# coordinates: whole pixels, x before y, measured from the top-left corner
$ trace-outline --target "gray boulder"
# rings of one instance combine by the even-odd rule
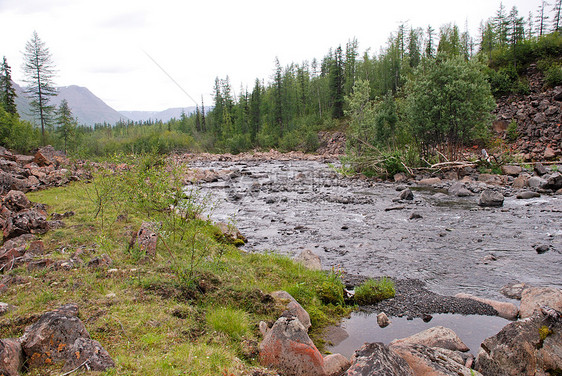
[[[449,187],[448,192],[449,195],[453,195],[459,197],[463,197],[472,196],[473,194],[472,192],[465,187],[464,183],[460,182],[455,182],[455,183],[450,186],[452,187]]]
[[[412,192],[409,188],[405,188],[407,189],[402,190],[399,196],[399,199],[402,200],[413,200],[414,198],[414,196]]]
[[[535,173],[540,176],[544,175],[548,173],[548,171],[542,163],[538,162],[536,164],[535,162],[534,169]]]
[[[440,326],[436,326],[405,338],[393,340],[390,344],[392,346],[407,344],[420,344],[429,347],[437,347],[455,351],[467,352],[469,349],[456,334],[453,330]]]
[[[529,191],[525,191],[518,194],[517,194],[516,198],[519,199],[527,199],[536,198],[540,197],[540,194],[537,192]]]
[[[76,340],[70,349],[68,358],[62,370],[63,371],[68,371],[73,370],[83,365],[87,364],[87,368],[93,371],[100,371],[102,372],[114,367],[115,363],[109,354],[98,341],[93,340],[86,338],[77,338]]]
[[[297,317],[298,319],[305,328],[307,332],[311,325],[310,317],[308,313],[290,294],[285,291],[276,291],[271,293],[271,295],[276,301],[279,304],[291,315]]]
[[[483,207],[498,207],[503,206],[504,198],[504,196],[499,192],[489,189],[485,189],[481,194],[479,200],[479,205]]]
[[[534,176],[530,178],[529,178],[527,182],[527,185],[532,188],[545,188],[547,182],[548,181],[538,176]]]
[[[311,250],[305,249],[298,255],[293,259],[297,262],[300,263],[309,269],[314,270],[320,270],[322,269],[320,257],[312,252]]]
[[[351,366],[347,371],[345,375],[350,376],[369,376],[373,375],[382,376],[414,376],[413,370],[404,359],[389,349],[390,348],[382,343],[365,343],[360,349],[356,350],[351,359]]]
[[[546,183],[545,188],[555,190],[562,188],[562,175],[558,172],[556,172],[552,174],[546,179]]]

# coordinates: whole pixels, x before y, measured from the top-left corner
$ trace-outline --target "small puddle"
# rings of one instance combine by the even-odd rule
[[[333,338],[326,338],[328,344],[327,349],[332,353],[339,353],[345,356],[349,357],[366,342],[381,342],[388,344],[395,339],[404,338],[435,326],[442,326],[453,330],[469,348],[471,353],[476,356],[481,343],[487,338],[496,334],[511,321],[495,316],[466,315],[452,314],[434,314],[431,321],[425,322],[420,318],[409,320],[405,317],[390,317],[391,324],[384,328],[378,326],[375,314],[370,314],[362,312],[353,312],[350,318],[343,320],[340,326],[347,332],[347,337],[336,330]]]

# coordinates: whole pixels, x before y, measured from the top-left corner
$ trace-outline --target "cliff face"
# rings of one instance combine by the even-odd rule
[[[518,135],[515,145],[517,150],[529,161],[534,160],[555,159],[562,156],[562,86],[551,88],[544,88],[543,75],[533,63],[527,70],[527,77],[530,89],[530,95],[512,95],[500,98],[497,102],[497,107],[494,113],[496,117],[494,124],[494,130],[505,135],[509,123],[514,119],[517,124],[517,131]]]

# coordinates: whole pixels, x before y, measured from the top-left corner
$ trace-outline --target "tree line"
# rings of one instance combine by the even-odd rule
[[[557,59],[562,53],[560,12],[562,0],[558,0],[552,9],[542,0],[535,15],[520,16],[516,7],[507,12],[502,3],[494,16],[481,23],[477,37],[453,24],[447,24],[436,30],[431,26],[421,28],[402,24],[389,37],[386,45],[377,52],[367,49],[361,53],[356,38],[329,50],[323,58],[284,65],[276,58],[270,80],[256,79],[252,87],[240,87],[236,93],[228,77],[215,79],[213,90],[214,107],[206,108],[203,101],[194,114],[181,116],[166,123],[119,123],[115,126],[99,125],[93,128],[78,126],[68,105],[55,109],[48,104],[54,91],[37,84],[40,73],[49,82],[53,66],[48,51],[35,32],[24,53],[28,95],[33,96],[32,108],[38,119],[38,128],[18,119],[10,102],[16,93],[10,94],[10,73],[5,60],[0,74],[3,106],[1,142],[5,145],[22,149],[40,143],[56,143],[72,152],[85,155],[100,155],[116,152],[169,151],[177,149],[192,149],[235,153],[254,148],[314,151],[318,146],[317,131],[339,129],[347,131],[349,142],[348,148],[352,156],[360,157],[400,152],[419,159],[413,163],[441,154],[454,158],[461,146],[471,142],[486,142],[493,99],[490,94],[497,96],[528,91],[528,85],[520,75],[530,63],[536,60],[552,85],[562,82],[562,70]],[[8,135],[26,127],[28,143]]]

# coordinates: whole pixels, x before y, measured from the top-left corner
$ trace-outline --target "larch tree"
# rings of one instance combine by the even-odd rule
[[[553,10],[553,23],[552,28],[554,32],[560,31],[562,27],[561,12],[562,14],[562,0],[556,0]]]
[[[542,0],[541,3],[538,8],[536,19],[537,23],[536,28],[536,33],[539,37],[544,35],[547,31],[547,22],[549,18],[547,14],[546,13],[546,8],[549,4],[544,0]]]
[[[11,73],[11,68],[8,64],[5,56],[4,55],[2,63],[0,67],[0,98],[1,104],[4,108],[6,112],[17,116],[17,109],[15,101],[17,95],[14,88],[12,84]]]
[[[50,51],[39,37],[36,31],[34,31],[32,37],[26,44],[24,54],[24,64],[23,68],[27,77],[25,81],[28,85],[25,92],[31,97],[31,107],[33,114],[39,118],[41,127],[42,143],[45,146],[45,128],[50,124],[54,107],[49,104],[50,98],[57,95],[53,80],[55,73],[55,68]]]
[[[55,112],[55,118],[58,128],[57,126],[56,132],[63,141],[64,145],[64,152],[66,153],[70,142],[75,133],[76,126],[76,122],[73,117],[72,112],[70,108],[66,99],[63,99],[58,107]]]

